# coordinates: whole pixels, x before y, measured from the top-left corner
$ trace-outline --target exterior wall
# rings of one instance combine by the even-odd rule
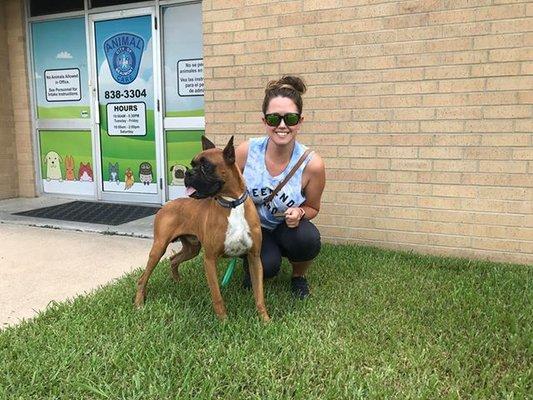
[[[26,53],[25,17],[23,0],[7,0],[3,2],[5,8],[7,41],[9,57],[9,79],[11,87],[14,133],[15,131],[15,147],[18,173],[17,175],[18,197],[32,197],[36,196],[35,175],[35,168],[31,128],[30,95],[28,84],[28,64]]]
[[[532,20],[533,4],[527,0],[456,0],[452,1],[322,0],[281,1],[263,0],[207,0],[203,2],[206,100],[206,134],[222,144],[235,133],[237,142],[263,133],[259,116],[266,81],[286,74],[297,74],[306,79],[309,89],[304,98],[305,122],[299,139],[324,156],[327,169],[327,184],[320,215],[316,220],[324,239],[331,242],[352,242],[430,253],[526,263],[533,262],[533,217],[532,212],[533,134],[532,114],[533,86]]]
[[[6,26],[6,15],[4,3],[0,3],[0,76],[4,77],[0,81],[0,112],[0,199],[7,198],[16,197],[18,193],[18,176],[16,163],[15,140],[11,90],[11,84],[9,76],[8,48]]]

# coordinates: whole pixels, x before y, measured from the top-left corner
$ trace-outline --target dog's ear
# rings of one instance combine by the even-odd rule
[[[233,144],[234,138],[232,135],[231,137],[223,151],[223,155],[225,162],[229,165],[234,164],[235,162],[235,149]]]
[[[204,151],[210,149],[215,148],[215,146],[206,136],[202,135],[201,139],[202,143],[202,148]]]

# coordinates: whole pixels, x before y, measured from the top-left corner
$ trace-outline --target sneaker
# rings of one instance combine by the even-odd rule
[[[305,277],[301,276],[296,276],[298,277],[292,277],[291,280],[291,291],[294,297],[298,298],[299,299],[303,299],[307,298],[310,294],[308,283]]]

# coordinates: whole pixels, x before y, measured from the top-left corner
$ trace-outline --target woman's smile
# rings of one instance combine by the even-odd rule
[[[283,138],[290,134],[290,132],[286,131],[275,131],[275,133],[279,136]]]

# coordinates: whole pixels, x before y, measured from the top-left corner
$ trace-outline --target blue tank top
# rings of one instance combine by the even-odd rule
[[[266,167],[265,158],[266,151],[269,138],[267,137],[249,139],[249,145],[248,154],[243,174],[249,195],[255,203],[260,219],[262,227],[272,231],[278,225],[284,221],[284,217],[275,217],[274,214],[284,212],[291,207],[297,207],[304,203],[306,199],[302,192],[302,175],[305,168],[312,157],[312,153],[310,153],[291,178],[276,195],[270,203],[265,204],[264,199],[270,195],[280,182],[284,179],[306,150],[306,146],[296,142],[291,158],[287,166],[283,172],[275,177],[271,176]]]

